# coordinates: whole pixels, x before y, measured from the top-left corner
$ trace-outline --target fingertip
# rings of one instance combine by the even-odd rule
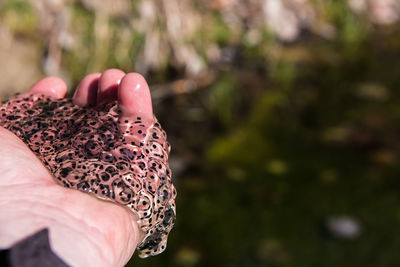
[[[52,76],[41,79],[37,82],[29,89],[29,93],[36,94],[43,94],[57,99],[65,97],[65,96],[67,92],[68,88],[66,84],[61,78],[53,76]]]
[[[144,120],[153,121],[153,113],[151,97],[149,87],[144,77],[137,73],[127,73],[121,81],[118,92],[118,100],[120,108],[122,112],[122,116],[131,118],[136,116],[140,117]]]
[[[118,91],[118,87],[122,78],[125,76],[125,72],[121,70],[117,69],[109,69],[105,71],[104,71],[100,78],[99,83],[99,87],[98,91],[97,100],[98,104],[101,104],[116,100],[117,100]]]
[[[73,97],[73,102],[77,105],[84,107],[85,106],[91,106],[96,105],[97,101],[97,97],[98,85],[100,77],[103,74],[99,73],[93,73],[86,75],[78,85]]]

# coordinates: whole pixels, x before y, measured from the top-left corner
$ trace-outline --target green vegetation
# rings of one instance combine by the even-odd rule
[[[347,40],[340,40],[333,43],[311,39],[300,47],[311,55],[305,62],[295,62],[285,59],[272,65],[258,78],[269,86],[253,100],[249,112],[244,115],[230,108],[232,102],[231,89],[235,88],[242,93],[248,88],[240,86],[245,78],[237,71],[232,85],[232,76],[223,74],[211,88],[213,118],[227,127],[211,144],[204,138],[205,158],[198,159],[203,162],[201,171],[189,172],[178,180],[178,219],[166,254],[145,261],[139,260],[141,266],[180,266],[391,266],[400,261],[397,251],[400,239],[395,233],[400,218],[398,133],[400,129],[400,103],[398,99],[399,71],[397,60],[400,49],[398,31],[382,36],[382,32],[369,32],[368,36],[349,57]],[[351,216],[360,222],[361,236],[348,240],[334,239],[325,228],[326,219],[337,214]],[[233,124],[227,124],[228,118],[241,119]],[[297,47],[289,47],[282,54],[289,53]]]

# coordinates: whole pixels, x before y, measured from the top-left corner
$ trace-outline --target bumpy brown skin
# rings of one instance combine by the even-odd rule
[[[18,96],[6,102],[0,109],[0,126],[5,127],[22,139],[41,160],[61,185],[92,194],[101,199],[115,202],[124,205],[139,216],[139,225],[145,233],[145,237],[143,241],[138,247],[140,257],[144,258],[151,255],[156,255],[165,250],[168,235],[174,224],[175,218],[175,203],[176,191],[171,180],[171,172],[168,165],[168,159],[170,147],[166,140],[166,135],[155,117],[153,125],[146,127],[139,116],[130,120],[119,121],[119,112],[117,102],[111,103],[96,108],[83,108],[72,103],[72,99],[63,99],[55,100],[43,95]]]

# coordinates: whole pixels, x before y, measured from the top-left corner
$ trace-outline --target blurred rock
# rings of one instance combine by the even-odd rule
[[[337,127],[332,127],[325,130],[323,133],[322,139],[327,142],[342,142],[346,141],[349,137],[351,135],[352,131],[350,128],[351,127],[339,126],[335,126]]]
[[[259,259],[266,263],[278,264],[282,264],[286,263],[289,259],[289,254],[288,252],[282,243],[283,242],[278,239],[268,238],[269,239],[264,239],[259,245],[256,252]]]
[[[176,263],[181,265],[188,266],[192,266],[198,263],[201,257],[200,253],[197,251],[190,248],[183,248],[179,250],[175,257],[175,259]]]
[[[266,167],[267,171],[268,171],[273,174],[277,175],[281,175],[285,174],[288,170],[288,167],[286,162],[282,160],[276,159],[274,159],[268,162],[267,161]]]
[[[361,232],[361,227],[360,223],[356,218],[349,216],[332,216],[326,219],[325,226],[327,230],[330,235],[331,236],[338,239],[354,239],[360,236]]]
[[[389,90],[385,87],[383,85],[370,82],[371,83],[365,83],[360,85],[356,93],[358,97],[369,99],[381,101],[386,101],[389,97]]]
[[[398,162],[397,157],[397,156],[393,151],[386,149],[383,149],[376,151],[371,154],[371,160],[375,162],[376,163],[389,166],[396,166],[394,165]]]
[[[169,159],[169,163],[173,176],[174,177],[178,177],[184,172],[187,167],[187,165],[185,161],[181,158],[178,156],[171,155]]]
[[[337,182],[337,179],[338,181],[340,175],[339,174],[337,170],[333,169],[326,169],[321,172],[320,177],[321,181],[326,184],[331,184]]]
[[[354,11],[358,13],[366,13],[371,20],[377,24],[389,25],[398,22],[400,18],[400,2],[396,0],[348,0],[349,7]]]
[[[298,36],[301,30],[304,19],[308,20],[314,15],[310,14],[306,14],[307,12],[304,13],[303,16],[299,16],[300,14],[306,6],[304,3],[306,1],[297,1],[299,2],[303,2],[303,8],[299,5],[295,7],[291,8],[285,5],[283,1],[277,0],[269,0],[264,2],[263,10],[264,9],[266,23],[272,31],[276,33],[281,40],[286,41],[291,41],[295,40]]]
[[[246,173],[243,169],[239,168],[231,167],[226,170],[226,173],[229,178],[235,181],[244,181],[246,178]]]
[[[349,7],[354,11],[359,13],[364,11],[368,8],[366,0],[348,0]]]
[[[80,0],[85,7],[95,12],[99,12],[110,15],[116,16],[127,15],[130,13],[131,9],[131,2],[126,0],[101,1],[95,0]]]
[[[371,12],[372,18],[376,23],[383,24],[391,24],[395,23],[399,21],[400,13],[400,2],[396,0],[371,0],[369,1]]]
[[[226,63],[232,63],[237,55],[238,53],[238,48],[234,46],[228,46],[230,47],[225,47],[221,49],[220,60],[221,62]]]

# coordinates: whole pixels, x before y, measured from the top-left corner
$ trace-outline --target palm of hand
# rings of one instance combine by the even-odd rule
[[[89,266],[93,263],[97,266],[120,266],[127,262],[133,253],[141,234],[137,225],[131,224],[131,213],[124,208],[98,200],[88,195],[78,191],[61,187],[57,184],[52,176],[43,165],[21,140],[2,127],[0,133],[0,145],[2,153],[2,158],[0,162],[0,171],[2,175],[0,181],[1,192],[0,197],[0,247],[8,247],[27,236],[47,227],[50,231],[50,238],[53,250],[69,264],[76,266]],[[78,250],[85,250],[86,256],[82,258]]]

